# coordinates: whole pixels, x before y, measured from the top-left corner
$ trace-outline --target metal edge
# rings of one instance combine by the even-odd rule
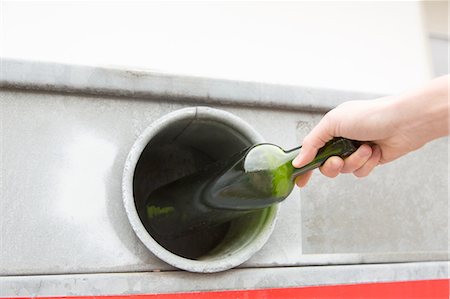
[[[242,290],[272,288],[280,288],[365,283],[409,281],[420,280],[449,279],[449,262],[421,262],[412,263],[332,266],[243,269],[235,269],[220,273],[204,274],[181,272],[158,272],[64,275],[45,275],[0,277],[0,297],[34,296],[85,296],[175,293],[179,292],[223,290]]]
[[[50,91],[99,95],[124,96],[134,98],[141,98],[180,102],[188,100],[206,104],[239,105],[244,106],[309,111],[327,111],[348,100],[362,100],[381,96],[373,94],[296,86],[207,78],[158,73],[142,70],[73,65],[51,62],[30,61],[7,58],[2,58],[0,70],[0,88]]]

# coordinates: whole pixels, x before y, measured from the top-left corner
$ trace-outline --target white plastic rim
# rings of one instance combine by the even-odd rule
[[[169,264],[177,268],[192,272],[197,272],[206,273],[224,271],[235,267],[245,262],[264,246],[271,234],[275,225],[278,209],[277,205],[270,207],[265,219],[258,230],[244,247],[230,255],[227,255],[196,260],[185,258],[175,254],[162,247],[146,230],[139,217],[134,198],[133,189],[133,182],[136,166],[142,153],[150,140],[165,128],[178,121],[196,119],[201,120],[218,122],[238,132],[247,139],[251,144],[265,142],[260,134],[244,121],[238,117],[225,111],[206,107],[189,107],[172,112],[162,117],[151,124],[138,138],[133,145],[128,155],[124,168],[122,184],[123,201],[129,221],[134,231],[143,244],[154,254],[159,258]]]

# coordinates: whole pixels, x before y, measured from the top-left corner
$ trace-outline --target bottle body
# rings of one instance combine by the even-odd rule
[[[286,151],[275,145],[271,144],[258,144],[246,149],[226,160],[217,162],[194,174],[187,176],[160,188],[151,193],[147,202],[147,219],[150,225],[151,233],[156,234],[160,237],[175,238],[191,232],[226,222],[256,210],[268,207],[285,199],[291,192],[294,187],[295,176],[321,165],[329,157],[333,155],[344,157],[355,151],[358,145],[351,141],[341,138],[325,145],[313,161],[304,167],[297,169],[292,166],[292,161],[298,154],[301,147]]]
[[[208,205],[212,207],[228,210],[239,211],[251,210],[264,208],[283,200],[290,194],[294,186],[292,175],[295,169],[292,165],[292,161],[299,152],[299,148],[286,152],[276,145],[270,144],[259,144],[252,147],[232,166],[224,170],[210,182],[202,199]]]

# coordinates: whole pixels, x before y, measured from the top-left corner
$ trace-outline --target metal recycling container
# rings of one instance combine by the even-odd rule
[[[328,110],[347,100],[365,100],[378,95],[310,88],[182,76],[141,71],[2,59],[0,78],[1,131],[0,272],[0,297],[90,296],[205,292],[234,290],[239,293],[291,291],[298,297],[310,286],[378,285],[382,291],[388,285],[425,286],[431,288],[448,282],[448,138],[437,140],[403,158],[378,168],[368,177],[361,180],[347,174],[332,180],[315,174],[309,185],[300,191],[297,187],[286,200],[278,205],[276,222],[268,221],[249,251],[238,253],[212,267],[198,261],[166,260],[164,250],[150,250],[148,239],[135,217],[129,190],[133,173],[127,173],[127,168],[136,166],[151,136],[159,136],[155,124],[167,124],[167,134],[179,131],[181,123],[173,116],[188,119],[210,128],[195,137],[187,132],[182,134],[190,142],[203,142],[200,138],[215,138],[217,147],[211,153],[220,155],[219,147],[226,152],[226,139],[236,148],[244,144],[264,140],[288,149],[299,145],[303,138]],[[192,273],[177,268],[207,272],[226,270],[219,273]],[[211,136],[211,122],[212,118],[218,133]],[[230,131],[222,126],[234,127],[229,123],[240,124]],[[232,136],[237,132],[245,138]]]

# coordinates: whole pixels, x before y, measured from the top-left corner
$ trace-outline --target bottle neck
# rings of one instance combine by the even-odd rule
[[[296,177],[316,168],[320,167],[329,157],[334,156],[338,156],[344,158],[348,156],[355,151],[361,144],[361,142],[347,139],[343,138],[335,138],[325,144],[325,146],[320,149],[314,159],[309,163],[302,167],[298,168],[293,167],[292,164],[293,159],[300,153],[301,146],[293,149],[286,152],[286,156],[289,160],[293,169],[291,177],[293,181]]]
[[[286,161],[285,165],[292,169],[291,179],[294,180],[297,176],[302,174],[302,168],[295,168],[292,164],[293,160],[297,157],[300,152],[302,146],[298,146],[300,147],[297,147],[287,151],[285,151],[285,157]]]

